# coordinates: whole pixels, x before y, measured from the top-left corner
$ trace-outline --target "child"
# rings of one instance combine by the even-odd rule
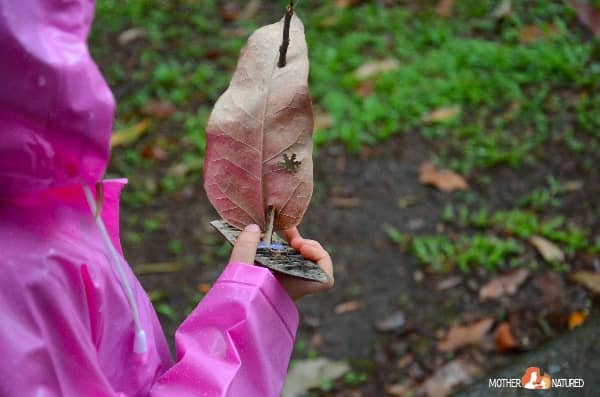
[[[260,234],[257,225],[250,225],[241,233],[228,266],[204,299],[178,329],[176,336],[177,361],[172,363],[163,332],[148,297],[122,256],[118,235],[118,197],[125,181],[117,180],[100,182],[108,160],[114,101],[109,90],[90,56],[86,44],[94,8],[93,0],[0,0],[0,307],[0,396],[131,397],[135,396],[172,397],[201,396],[267,397],[280,395],[299,318],[293,299],[331,287],[286,277],[277,278],[268,270],[252,265]],[[303,239],[295,228],[285,233],[292,246],[317,263],[332,277],[331,259],[317,242]]]

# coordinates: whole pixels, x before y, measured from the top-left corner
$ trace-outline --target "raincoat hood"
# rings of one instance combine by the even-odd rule
[[[34,0],[0,0],[0,108],[0,195],[25,193],[75,183],[85,182],[90,186],[102,179],[109,157],[109,146],[114,110],[114,99],[107,85],[89,54],[86,42],[90,30],[94,9],[94,1]]]

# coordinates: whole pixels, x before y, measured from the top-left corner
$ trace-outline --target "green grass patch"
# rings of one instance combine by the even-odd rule
[[[495,272],[499,267],[516,266],[521,264],[518,256],[524,252],[523,245],[514,239],[502,239],[495,236],[480,234],[469,236],[461,236],[454,238],[444,234],[417,236],[405,239],[408,251],[416,257],[420,264],[430,267],[433,271],[447,272],[457,268],[464,273],[476,268],[482,267]]]

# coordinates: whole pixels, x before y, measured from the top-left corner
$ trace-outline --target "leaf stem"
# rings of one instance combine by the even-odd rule
[[[282,43],[279,49],[279,54],[280,52],[278,63],[278,67],[281,68],[286,65],[286,57],[289,44],[290,40],[289,39],[289,34],[291,21],[294,11],[294,4],[291,0],[287,8],[284,20],[283,38]]]
[[[266,246],[270,248],[271,247],[275,215],[275,209],[271,206],[270,205],[269,210],[269,211],[267,215],[267,229],[266,229],[263,241],[265,242]]]

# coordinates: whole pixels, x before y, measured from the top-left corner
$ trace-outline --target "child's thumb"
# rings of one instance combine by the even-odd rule
[[[261,234],[258,225],[252,224],[245,227],[245,228],[239,235],[235,244],[230,258],[230,262],[235,262],[253,264],[260,239]]]

